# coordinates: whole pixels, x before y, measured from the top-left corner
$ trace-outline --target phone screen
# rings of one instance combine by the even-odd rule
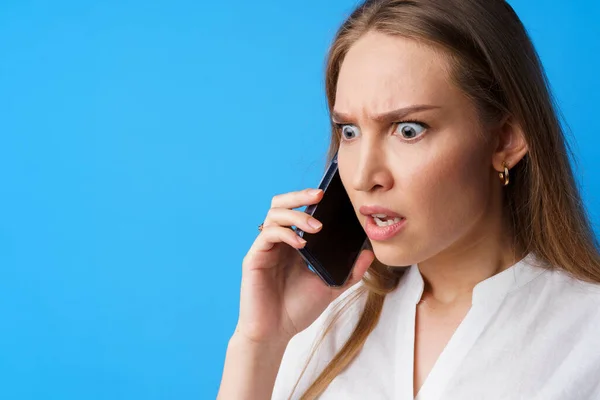
[[[319,187],[325,191],[323,197],[317,205],[307,207],[306,211],[320,221],[323,225],[322,230],[315,234],[304,232],[298,229],[299,234],[307,241],[306,245],[299,250],[313,270],[330,286],[341,286],[345,283],[351,272],[355,262],[366,241],[366,235],[356,215],[347,193],[342,184],[337,167],[337,157],[335,156]]]

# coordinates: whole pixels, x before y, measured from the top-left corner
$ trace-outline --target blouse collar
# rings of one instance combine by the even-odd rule
[[[534,254],[530,252],[522,259],[503,271],[480,282],[474,287],[472,297],[472,305],[478,304],[495,303],[502,300],[508,293],[526,284],[545,271],[545,269],[539,267],[539,263]],[[420,300],[424,290],[424,280],[418,268],[418,264],[411,265],[406,273],[404,287],[403,291],[406,291],[405,296],[416,305]]]

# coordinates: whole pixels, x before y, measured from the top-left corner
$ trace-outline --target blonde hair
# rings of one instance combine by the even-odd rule
[[[528,147],[528,154],[510,170],[511,182],[504,190],[504,203],[515,235],[514,243],[527,252],[532,252],[550,268],[559,268],[582,280],[600,283],[600,261],[599,246],[582,202],[569,160],[572,155],[557,115],[558,111],[550,91],[546,76],[536,51],[523,25],[510,5],[502,0],[367,0],[354,11],[338,30],[328,55],[326,70],[326,93],[330,113],[335,102],[336,86],[341,65],[350,47],[367,32],[374,31],[393,36],[414,39],[443,50],[451,64],[452,80],[466,93],[476,106],[482,122],[496,123],[506,116],[510,116],[522,127]],[[305,400],[317,398],[336,376],[346,368],[355,357],[378,322],[386,295],[396,288],[402,273],[375,260],[363,279],[364,284],[338,312],[338,316],[366,291],[367,299],[356,327],[345,344],[301,397]],[[332,158],[339,145],[337,128],[332,124],[331,141],[328,157]],[[337,318],[333,318],[323,337],[328,333]]]

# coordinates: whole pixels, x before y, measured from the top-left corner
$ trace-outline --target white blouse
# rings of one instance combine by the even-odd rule
[[[600,399],[600,285],[582,282],[559,270],[549,270],[539,266],[537,258],[531,253],[515,265],[477,284],[473,290],[472,307],[451,338],[418,393],[416,400],[571,400]],[[379,323],[370,335],[358,355],[344,371],[336,377],[321,396],[320,400],[361,399],[384,399],[413,400],[413,373],[416,307],[424,288],[423,279],[416,264],[409,267],[395,290],[386,297]],[[359,282],[332,303],[314,323],[291,340],[286,350],[276,380],[272,400],[288,399],[316,339],[318,340],[332,313],[332,308],[363,283]],[[356,324],[367,296],[362,296],[342,317],[319,347],[292,397],[297,400],[342,346]]]

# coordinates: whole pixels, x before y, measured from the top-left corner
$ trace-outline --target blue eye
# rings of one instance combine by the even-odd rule
[[[415,138],[424,131],[428,127],[424,124],[419,122],[413,121],[407,121],[405,122],[399,122],[396,131],[406,139],[410,140]]]
[[[358,129],[355,125],[338,124],[338,128],[340,129],[343,140],[351,140],[355,138],[359,133]]]

